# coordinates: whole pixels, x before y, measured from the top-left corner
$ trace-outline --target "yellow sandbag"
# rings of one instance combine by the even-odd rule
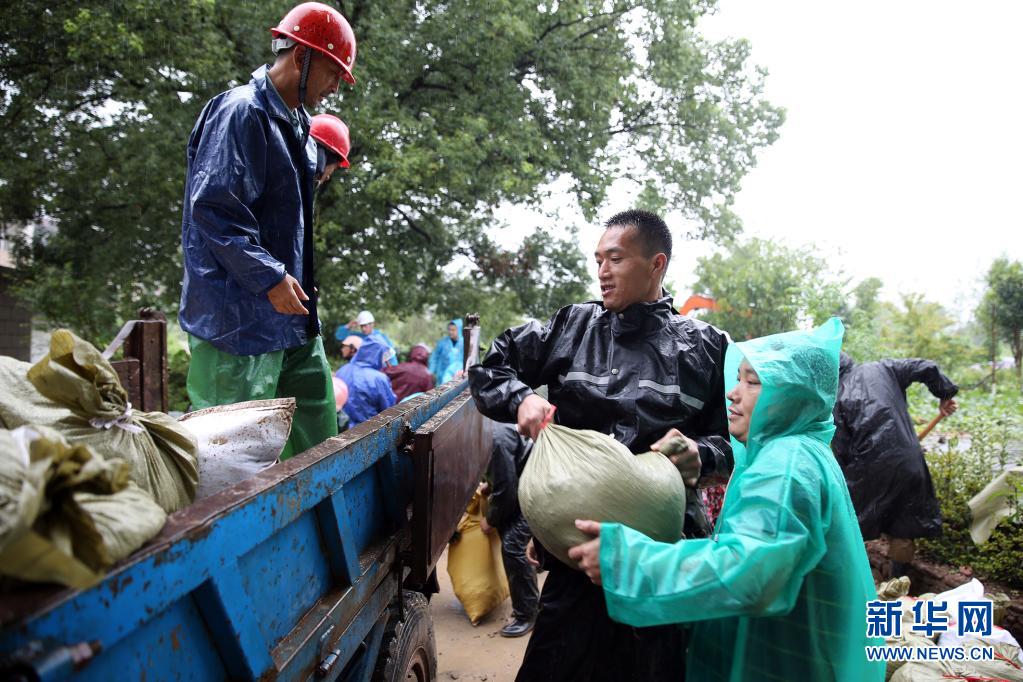
[[[486,535],[479,527],[483,516],[481,496],[478,491],[472,499],[458,526],[458,539],[450,544],[448,556],[448,571],[455,593],[474,626],[488,613],[508,598],[510,593],[501,555],[501,542],[496,532]]]

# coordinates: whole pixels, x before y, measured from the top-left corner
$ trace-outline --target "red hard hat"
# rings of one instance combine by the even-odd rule
[[[312,117],[309,134],[318,142],[328,148],[341,157],[341,167],[345,168],[349,167],[348,155],[351,147],[349,130],[346,124],[338,117],[328,114],[319,114]]]
[[[351,71],[356,55],[356,40],[350,24],[338,10],[319,2],[306,2],[295,7],[282,19],[277,27],[270,29],[272,34],[276,38],[283,36],[314,49],[334,59],[343,69],[342,77],[348,83],[354,85],[356,81]]]

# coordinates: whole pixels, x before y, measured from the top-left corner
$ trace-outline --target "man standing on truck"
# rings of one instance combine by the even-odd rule
[[[522,434],[534,439],[555,403],[555,421],[568,427],[609,433],[635,453],[645,452],[674,436],[683,436],[688,448],[672,458],[687,484],[712,485],[726,480],[733,466],[725,411],[723,370],[727,336],[708,324],[676,314],[669,294],[661,286],[672,248],[671,234],[661,217],[633,209],[613,216],[608,222],[595,252],[602,300],[568,306],[557,311],[546,325],[533,322],[508,330],[498,337],[483,362],[470,368],[470,387],[479,410],[493,420],[516,423]],[[547,555],[544,566],[550,571],[542,590],[539,614],[517,680],[680,680],[685,673],[686,633],[677,626],[634,628],[611,621],[601,591],[584,573]],[[692,537],[705,535],[707,527],[697,495],[686,511],[686,535]],[[533,392],[540,385],[547,385],[551,403]]]
[[[275,63],[256,69],[250,82],[214,97],[203,110],[189,139],[182,227],[184,274],[179,320],[188,335],[192,357],[186,386],[193,408],[280,397],[293,397],[298,401],[292,432],[281,458],[296,454],[337,434],[331,376],[320,335],[313,259],[312,214],[317,168],[317,145],[310,137],[310,118],[306,110],[337,91],[341,79],[352,85],[357,41],[348,22],[335,8],[311,1],[294,7],[271,32]]]

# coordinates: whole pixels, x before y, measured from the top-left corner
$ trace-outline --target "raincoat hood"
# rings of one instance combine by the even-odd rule
[[[763,387],[752,414],[747,447],[733,440],[735,467],[713,538],[661,543],[620,524],[602,523],[600,537],[600,561],[605,600],[612,619],[636,627],[692,622],[686,680],[848,680],[882,682],[885,678],[885,662],[867,660],[865,646],[883,646],[882,639],[866,636],[867,602],[876,598],[876,589],[844,476],[827,444],[834,430],[830,411],[838,386],[838,359],[843,327],[835,318],[813,330],[776,335],[729,346],[726,359],[726,384],[734,386],[740,361],[745,357],[759,375]]]
[[[839,373],[841,377],[855,366],[855,362],[851,356],[844,352],[841,352],[839,359]]]
[[[409,361],[419,363],[425,366],[429,360],[430,350],[423,345],[416,345],[411,350],[409,356]]]
[[[361,346],[353,358],[351,362],[379,370],[383,367],[385,354],[392,351],[385,341],[376,335],[371,335],[364,338]]]
[[[751,418],[749,435],[745,446],[732,439],[736,462],[743,456],[748,463],[769,439],[784,436],[807,435],[828,445],[835,431],[832,413],[838,390],[839,355],[844,329],[838,317],[810,331],[796,331],[764,337],[730,345],[726,353],[725,372],[726,392],[730,392],[736,383],[739,364],[745,358],[757,373],[762,385],[760,396]]]

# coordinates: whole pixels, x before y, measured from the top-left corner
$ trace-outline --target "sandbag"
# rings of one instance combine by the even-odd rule
[[[199,475],[196,499],[201,499],[252,476],[276,463],[288,440],[296,408],[294,397],[268,400],[250,401],[202,409],[182,416],[178,421],[196,438]]]
[[[482,618],[509,597],[510,592],[501,554],[501,541],[496,532],[489,534],[483,533],[480,524],[484,514],[482,496],[478,491],[472,499],[457,528],[457,539],[450,543],[448,553],[448,571],[456,595],[473,625],[477,625]]]
[[[885,638],[885,646],[889,648],[932,648],[937,646],[934,641],[924,636],[910,632],[906,632],[903,636],[897,637]],[[894,675],[908,661],[898,660],[890,660],[886,662],[886,668],[885,681],[891,680]]]
[[[899,668],[891,678],[891,682],[946,682],[950,680],[986,680],[1012,682],[1023,682],[1023,669],[1020,664],[1020,653],[1018,647],[987,641],[983,638],[973,638],[963,642],[963,647],[968,650],[979,646],[983,647],[992,646],[995,651],[995,659],[991,661],[935,661],[907,663]]]
[[[7,429],[28,425],[53,427],[72,443],[88,445],[100,457],[122,459],[129,464],[131,480],[151,495],[164,510],[171,512],[186,506],[194,499],[198,477],[195,438],[165,413],[133,411],[114,369],[96,348],[65,330],[57,330],[51,337],[50,353],[33,366],[5,359],[0,377],[0,418]]]
[[[591,539],[575,527],[575,520],[580,519],[621,523],[662,542],[675,542],[682,537],[686,503],[686,490],[678,470],[664,454],[657,452],[635,455],[626,447],[608,435],[589,430],[576,430],[551,423],[541,430],[519,481],[519,500],[522,511],[534,535],[545,548],[565,564],[577,568],[577,564],[568,558],[568,549]]]
[[[893,578],[880,584],[877,589],[877,594],[879,599],[887,601],[898,599],[908,595],[911,586],[910,579],[905,576]]]
[[[130,481],[128,464],[121,460],[99,458],[88,445],[71,444],[52,428],[24,426],[12,431],[0,429],[0,574],[31,582],[53,582],[76,588],[86,588],[98,582],[107,568],[130,554],[161,530],[166,520],[166,513],[151,497]]]
[[[974,544],[981,545],[987,541],[994,530],[999,524],[1013,515],[1016,508],[1023,503],[1023,464],[1008,469],[998,476],[968,502],[972,517],[970,532]]]

